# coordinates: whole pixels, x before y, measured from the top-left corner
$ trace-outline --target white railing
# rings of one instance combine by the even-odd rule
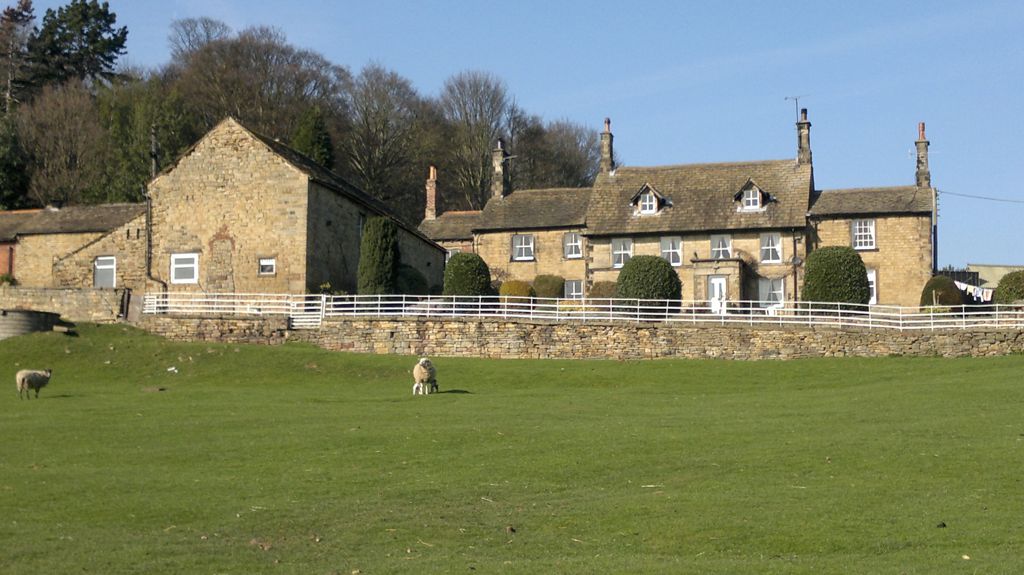
[[[927,308],[804,302],[789,302],[773,307],[763,307],[758,301],[689,301],[592,298],[588,299],[553,299],[498,296],[415,296],[411,295],[365,296],[294,295],[284,294],[219,294],[175,292],[145,295],[143,312],[148,314],[285,315],[293,328],[317,328],[326,317],[500,318],[557,321],[613,321],[782,326],[786,325],[909,330],[938,330],[991,328],[1024,329],[1024,307],[1003,305]]]

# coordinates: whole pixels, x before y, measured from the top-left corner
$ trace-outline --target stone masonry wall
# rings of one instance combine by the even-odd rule
[[[41,288],[0,286],[0,309],[27,309],[57,313],[66,321],[79,322],[109,323],[118,321],[125,289],[81,289]]]
[[[525,230],[519,233],[534,235],[534,261],[512,261],[512,232],[481,233],[476,235],[475,245],[474,249],[488,265],[494,279],[503,281],[516,280],[532,282],[536,276],[548,274],[561,276],[567,280],[586,280],[586,267],[585,258],[569,259],[564,258],[563,237],[567,231],[583,232],[582,228],[570,230]],[[586,255],[587,238],[582,238],[583,255]]]
[[[102,233],[59,233],[20,236],[15,249],[15,277],[20,285],[26,287],[52,287],[56,285],[53,272],[54,264],[59,258],[63,257],[100,237]]]
[[[327,349],[383,354],[508,358],[631,359],[675,358],[778,359],[855,356],[878,357],[894,355],[959,357],[1001,355],[1024,352],[1024,330],[918,332],[877,331],[795,327],[698,326],[664,324],[648,325],[578,322],[551,323],[477,319],[438,321],[396,319],[392,320],[328,320],[320,330],[292,331],[289,338],[311,343]]]
[[[932,266],[930,215],[866,218],[875,220],[876,250],[858,250],[867,268],[876,270],[876,287],[878,303],[886,305],[915,306],[919,305],[921,292],[926,282],[931,278]],[[830,246],[852,246],[851,228],[852,218],[819,221],[816,227],[816,242],[819,247]]]
[[[81,248],[57,260],[52,266],[55,286],[89,288],[93,286],[93,267],[95,258],[101,256],[114,256],[116,271],[115,287],[131,289],[141,295],[145,288],[146,282],[145,258],[146,242],[145,215],[142,215],[113,230]]]
[[[137,326],[147,331],[174,341],[203,341],[227,343],[280,344],[287,340],[287,318],[283,316],[267,316],[251,317],[229,316],[172,316],[143,314]]]

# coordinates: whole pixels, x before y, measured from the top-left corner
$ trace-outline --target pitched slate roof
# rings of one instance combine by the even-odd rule
[[[434,220],[425,220],[421,222],[419,228],[421,232],[434,241],[455,240],[471,240],[473,236],[472,230],[477,226],[480,220],[481,210],[473,211],[458,211],[444,212]]]
[[[601,235],[748,229],[793,228],[805,226],[812,184],[811,166],[790,160],[700,164],[655,167],[622,167],[609,174],[603,173],[596,178],[586,220],[589,235]],[[653,215],[635,216],[630,200],[644,184],[652,185],[672,203]],[[754,212],[740,212],[734,196],[750,180],[771,198],[762,210]]]
[[[133,204],[123,203],[116,204],[68,206],[57,210],[49,209],[36,210],[31,212],[16,212],[0,213],[0,239],[10,240],[19,235],[34,235],[68,233],[108,232],[145,213],[145,204]]]
[[[812,197],[810,212],[812,217],[819,216],[823,217],[832,216],[870,214],[932,213],[932,193],[930,189],[913,186],[898,186],[893,187],[858,188],[816,191]]]
[[[551,189],[517,190],[502,198],[493,198],[487,202],[475,230],[499,230],[578,227],[585,225],[588,206],[591,195],[591,188],[553,188]]]

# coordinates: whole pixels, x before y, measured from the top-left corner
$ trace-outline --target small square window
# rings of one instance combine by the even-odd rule
[[[657,197],[651,192],[646,192],[640,195],[639,203],[640,213],[643,214],[653,214],[657,212]]]
[[[259,258],[258,269],[258,275],[276,275],[276,258]]]
[[[766,263],[782,263],[782,245],[780,233],[768,233],[766,234],[761,234],[760,239],[761,262]]]
[[[680,237],[676,236],[674,237],[662,237],[660,241],[661,253],[661,257],[667,261],[673,266],[677,267],[682,264],[681,241]]]
[[[563,239],[563,254],[565,259],[577,259],[582,258],[582,242],[580,234],[575,232],[569,232],[564,234]]]
[[[582,280],[566,280],[564,286],[564,297],[571,299],[583,299],[583,284]]]
[[[728,235],[710,235],[711,255],[711,259],[728,259],[732,257],[731,250],[731,237]]]
[[[527,234],[516,234],[512,236],[513,242],[513,261],[529,261],[534,260],[534,240],[533,235]]]
[[[199,253],[183,253],[181,254],[172,254],[170,263],[171,281],[172,284],[194,284],[198,283],[198,267]]]
[[[632,240],[628,238],[617,238],[612,240],[611,244],[612,254],[612,268],[621,268],[631,259],[632,253]]]
[[[875,221],[870,219],[863,220],[853,220],[852,225],[853,247],[858,250],[871,249],[876,249],[875,225]]]
[[[761,191],[755,187],[753,187],[745,190],[744,189],[741,208],[744,210],[756,210],[761,208]]]
[[[94,275],[93,288],[112,288],[116,287],[116,258],[113,256],[99,256],[94,259]]]

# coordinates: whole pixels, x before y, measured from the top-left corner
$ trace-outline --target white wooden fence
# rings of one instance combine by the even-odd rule
[[[908,330],[990,329],[1024,329],[1024,307],[999,305],[927,308],[806,302],[785,302],[779,306],[765,307],[758,301],[712,301],[644,300],[596,298],[588,299],[551,299],[496,296],[415,296],[411,295],[347,296],[271,294],[171,293],[145,294],[143,312],[149,314],[239,315],[244,316],[287,315],[291,327],[297,329],[317,329],[326,317],[512,318],[552,321],[594,321],[677,322],[697,324],[793,325]]]

